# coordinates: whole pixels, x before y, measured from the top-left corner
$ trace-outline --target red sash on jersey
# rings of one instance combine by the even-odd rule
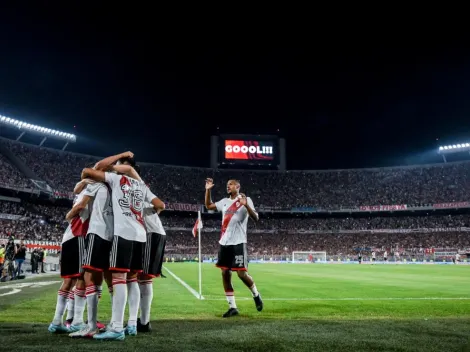
[[[225,216],[224,215],[221,231],[221,235],[220,239],[223,237],[226,231],[230,221],[233,216],[238,210],[242,205],[241,204],[239,200],[238,200],[232,204],[226,211]]]
[[[83,222],[80,216],[77,216],[72,219],[71,224],[71,229],[73,236],[77,237],[81,237],[86,236],[88,231],[90,217]]]

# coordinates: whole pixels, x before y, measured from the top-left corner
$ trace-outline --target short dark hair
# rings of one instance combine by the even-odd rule
[[[134,158],[126,157],[119,159],[119,162],[122,164],[127,164],[135,168],[136,163]]]
[[[136,166],[133,166],[136,172],[140,175],[141,170],[139,165],[134,165]]]

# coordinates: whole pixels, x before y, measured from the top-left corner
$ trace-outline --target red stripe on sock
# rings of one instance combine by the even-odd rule
[[[130,283],[137,282],[137,278],[132,278],[134,279],[127,279],[127,283]]]
[[[68,298],[69,294],[69,293],[68,291],[60,290],[58,291],[58,295]]]
[[[79,296],[77,297],[83,297],[81,298],[85,297],[86,290],[85,292],[85,290],[77,289],[75,291],[75,295]]]
[[[225,295],[228,296],[234,296],[234,291],[225,291]]]
[[[127,284],[126,280],[122,279],[123,280],[113,280],[112,283],[113,286],[121,284],[125,284],[123,285]]]

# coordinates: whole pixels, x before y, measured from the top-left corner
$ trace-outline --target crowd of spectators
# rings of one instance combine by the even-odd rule
[[[30,181],[21,174],[16,168],[15,169],[1,153],[0,155],[0,183],[3,187],[16,188],[31,188]]]
[[[225,183],[229,178],[240,179],[242,191],[253,199],[255,206],[272,207],[282,209],[289,209],[293,207],[309,207],[329,209],[367,205],[428,204],[467,201],[470,188],[470,162],[429,165],[428,166],[351,170],[272,172],[274,171],[233,171],[169,166],[154,164],[142,164],[142,177],[159,197],[167,202],[202,204],[204,199],[204,180],[208,177],[214,178],[215,184],[213,198],[218,199],[225,196]],[[59,192],[70,192],[79,179],[81,169],[98,161],[97,157],[87,156],[30,145],[4,139],[0,139],[15,154],[39,177]],[[19,177],[17,172],[1,170],[0,175],[14,174],[13,178]],[[6,175],[0,179],[8,179]]]
[[[393,248],[404,248],[408,250],[419,250],[425,248],[456,248],[463,249],[470,248],[470,237],[468,232],[455,231],[450,228],[467,227],[468,215],[431,215],[426,216],[375,217],[357,218],[320,218],[298,217],[290,218],[264,217],[257,223],[249,221],[249,233],[248,250],[250,255],[285,255],[294,251],[325,251],[330,254],[343,255],[354,255],[361,248],[379,248],[391,250]],[[48,241],[60,241],[67,224],[64,218],[68,208],[47,205],[40,205],[24,202],[20,203],[0,201],[0,214],[22,215],[21,220],[0,220],[0,238],[4,238],[11,234],[20,239]],[[168,211],[162,214],[162,221],[168,234],[167,253],[197,254],[197,241],[190,233],[195,220],[194,216],[186,217]],[[204,227],[202,239],[202,247],[204,254],[213,255],[217,253],[220,224],[220,218],[211,217],[204,218]],[[449,228],[446,232],[424,233],[419,232],[419,228]],[[394,229],[416,229],[417,233],[392,233]],[[389,232],[377,233],[359,232],[363,230],[392,230]],[[357,230],[357,233],[345,233],[341,230]],[[317,233],[304,232],[313,230]]]

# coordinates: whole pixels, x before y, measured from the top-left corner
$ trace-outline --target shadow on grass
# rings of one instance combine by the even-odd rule
[[[66,335],[53,335],[47,332],[47,324],[1,324],[0,329],[1,347],[14,351],[77,351],[84,348],[88,351],[171,351],[276,351],[342,351],[466,351],[469,346],[470,330],[470,321],[461,319],[431,320],[370,321],[286,320],[251,321],[238,318],[225,320],[165,320],[152,322],[153,331],[149,334],[140,334],[136,337],[126,337],[125,341],[107,342],[79,339],[73,340]]]

